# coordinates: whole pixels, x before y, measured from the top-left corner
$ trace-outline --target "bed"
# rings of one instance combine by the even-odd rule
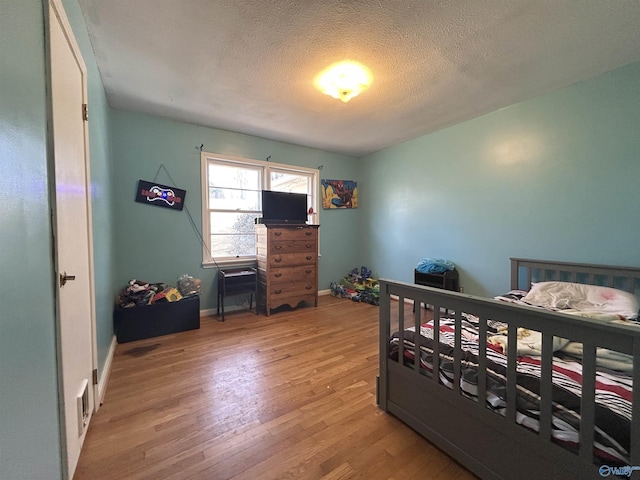
[[[557,305],[534,306],[525,301],[555,282],[609,287],[636,299],[640,291],[640,268],[570,263],[511,258],[511,292],[491,299],[396,281],[380,279],[380,363],[377,387],[377,402],[380,408],[403,421],[482,479],[555,479],[623,477],[640,478],[640,401],[633,391],[633,385],[640,385],[640,325],[623,319],[618,311],[596,314],[556,309]],[[622,368],[614,362],[624,359]]]

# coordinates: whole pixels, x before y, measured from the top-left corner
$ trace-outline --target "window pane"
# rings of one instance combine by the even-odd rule
[[[301,193],[310,194],[310,176],[301,174],[286,173],[275,170],[271,170],[270,178],[271,182],[271,190],[294,193]]]
[[[252,234],[223,234],[219,235],[215,234],[211,234],[211,250],[214,257],[228,257],[251,256],[255,256],[255,234],[251,233]]]
[[[214,187],[209,187],[209,205],[211,209],[228,210],[240,210],[259,211],[260,207],[260,192],[256,190],[233,189]]]
[[[254,235],[255,218],[261,215],[255,213],[235,212],[210,212],[210,226],[211,234],[245,234],[249,233]]]
[[[258,168],[249,168],[238,165],[213,163],[209,163],[208,176],[208,183],[210,188],[220,188],[243,189],[257,191],[261,189],[261,185],[260,178],[262,169]]]

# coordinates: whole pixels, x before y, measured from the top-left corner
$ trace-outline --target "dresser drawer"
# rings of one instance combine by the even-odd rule
[[[272,285],[294,283],[316,283],[316,269],[315,265],[310,265],[308,266],[284,267],[277,267],[270,269],[267,275],[268,279],[270,280]]]
[[[317,247],[315,239],[310,239],[306,240],[282,240],[271,242],[269,250],[270,254],[279,254],[294,253],[317,252]]]
[[[317,288],[314,281],[312,282],[292,283],[271,285],[267,293],[269,296],[272,302],[277,303],[278,300],[285,298],[289,298],[308,295],[315,295]]]
[[[268,231],[269,241],[294,240],[306,240],[310,239],[314,240],[316,235],[316,231],[308,228],[270,228]]]
[[[307,264],[316,265],[317,254],[314,250],[314,252],[300,253],[273,254],[268,256],[267,262],[269,267],[278,267],[302,265],[309,265]]]

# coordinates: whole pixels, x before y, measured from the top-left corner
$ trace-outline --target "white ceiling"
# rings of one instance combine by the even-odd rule
[[[640,59],[640,1],[634,0],[241,0],[78,0],[84,15],[110,105],[116,108],[144,112],[187,122],[308,146],[357,157],[563,87]],[[368,90],[345,104],[315,90],[312,79],[328,65],[344,59],[355,59],[371,68],[374,82]]]

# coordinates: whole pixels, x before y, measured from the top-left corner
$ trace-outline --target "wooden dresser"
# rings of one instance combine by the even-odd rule
[[[318,303],[318,231],[319,225],[305,225],[259,224],[256,227],[256,240],[258,272],[258,285],[257,306],[269,315],[271,310],[286,304],[294,308],[302,302],[313,303],[316,307]]]

